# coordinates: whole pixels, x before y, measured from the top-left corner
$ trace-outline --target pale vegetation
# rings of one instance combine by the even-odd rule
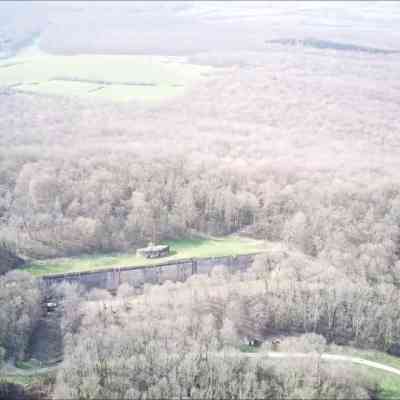
[[[300,259],[283,257],[272,264],[261,259],[246,273],[232,275],[222,268],[215,268],[211,276],[193,276],[185,283],[168,282],[161,286],[148,286],[142,296],[133,297],[126,283],[118,292],[116,298],[111,298],[107,292],[96,290],[88,296],[88,301],[78,304],[72,300],[78,287],[64,285],[69,294],[64,297],[75,311],[64,313],[65,360],[58,374],[55,391],[55,398],[73,398],[79,396],[93,398],[128,397],[229,397],[234,393],[240,393],[239,398],[297,398],[301,395],[307,398],[370,398],[374,394],[383,397],[390,394],[390,384],[395,385],[399,378],[384,375],[384,381],[379,381],[381,375],[350,366],[320,363],[318,355],[328,350],[327,341],[385,349],[385,344],[399,338],[400,330],[396,313],[388,300],[379,301],[380,312],[372,307],[368,297],[333,269],[310,275],[310,266],[304,259],[300,275],[293,274],[293,265],[300,267]],[[259,350],[269,349],[270,339],[283,334],[287,336],[274,351],[311,352],[311,359],[277,362],[266,358],[245,357],[237,350],[243,343],[256,339],[267,344]],[[390,336],[376,315],[382,315],[392,328]],[[328,281],[331,288],[326,290]],[[372,297],[380,296],[375,292]]]
[[[99,289],[88,294],[78,286],[62,285],[54,290],[63,310],[64,360],[56,380],[54,398],[263,398],[355,398],[398,397],[399,382],[393,377],[344,371],[317,362],[281,364],[244,356],[236,349],[281,336],[283,348],[319,353],[327,346],[347,346],[380,358],[383,352],[400,355],[400,155],[399,18],[390,3],[328,3],[324,9],[312,2],[287,5],[255,2],[245,11],[241,2],[228,7],[202,3],[152,3],[152,9],[138,2],[114,5],[65,2],[39,2],[19,6],[6,2],[0,5],[0,59],[0,90],[0,331],[0,363],[20,362],[29,357],[29,339],[43,311],[39,282],[32,275],[144,264],[134,251],[150,242],[171,244],[175,253],[165,260],[246,253],[270,248],[265,243],[277,243],[285,250],[259,256],[250,270],[238,276],[219,269],[211,276],[193,275],[187,282],[145,287],[141,297],[126,283],[118,289],[116,297]],[[7,271],[21,266],[16,254],[29,262],[29,272]],[[136,102],[138,98],[158,101],[150,106]],[[109,99],[134,100],[118,103]]]
[[[282,241],[321,261],[325,260],[352,275],[372,281],[399,282],[398,260],[400,187],[398,179],[398,113],[394,103],[399,96],[395,84],[398,61],[394,56],[384,62],[374,56],[360,56],[360,61],[342,56],[338,59],[305,53],[290,56],[277,53],[273,63],[250,70],[237,68],[227,75],[195,89],[185,100],[177,100],[152,111],[125,106],[83,104],[67,99],[62,100],[12,93],[2,96],[0,128],[5,134],[0,137],[0,212],[3,237],[15,243],[20,254],[36,258],[130,251],[151,241],[181,239],[196,233],[223,235],[243,230],[262,239]],[[334,77],[319,82],[314,75],[317,69],[321,75]],[[379,84],[384,75],[385,86]]]

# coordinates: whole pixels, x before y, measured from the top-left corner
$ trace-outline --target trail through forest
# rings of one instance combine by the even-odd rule
[[[325,360],[341,362],[350,362],[354,364],[358,364],[377,369],[396,374],[400,376],[400,369],[396,368],[380,363],[368,360],[362,358],[343,355],[335,354],[324,353],[320,355],[322,360]],[[304,358],[311,357],[313,353],[300,353],[270,352],[264,353],[246,353],[246,356],[253,358],[269,357],[272,358]]]

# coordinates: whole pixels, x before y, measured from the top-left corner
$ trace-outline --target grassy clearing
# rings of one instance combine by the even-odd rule
[[[368,369],[368,374],[372,380],[377,382],[379,390],[378,394],[378,398],[384,400],[396,400],[400,399],[400,377],[381,371],[370,369]],[[351,355],[388,365],[400,369],[400,358],[382,352],[371,350],[358,350],[351,348]]]
[[[27,387],[37,382],[37,377],[28,376],[20,375],[1,375],[0,378],[0,384],[3,383],[10,383]]]
[[[363,368],[367,376],[372,382],[376,382],[378,386],[378,399],[385,400],[396,400],[400,399],[400,377],[390,373],[367,367],[360,367],[358,368]],[[377,362],[400,369],[400,357],[392,356],[386,353],[374,350],[364,350],[346,346],[334,346],[332,350],[328,350],[328,352],[345,354],[345,355],[357,357]]]
[[[346,346],[332,346],[332,349],[328,349],[327,353],[328,352],[345,354],[345,355],[357,357],[377,362],[393,367],[400,369],[400,357],[392,356],[386,353],[374,350],[369,350],[357,349],[352,347]]]
[[[40,362],[36,360],[31,360],[33,359],[26,361],[18,361],[16,362],[16,366],[18,369],[25,370],[31,370],[36,368],[40,368],[41,366]]]
[[[363,372],[364,376],[371,382],[376,385],[377,391],[377,399],[382,400],[396,400],[400,399],[400,377],[393,374],[389,372],[382,371],[369,367],[365,366],[357,365],[357,369]]]
[[[371,375],[371,379],[377,380],[378,388],[378,399],[383,400],[396,400],[400,399],[400,378],[392,375],[388,373],[378,372],[369,372]]]
[[[152,103],[181,94],[193,83],[213,71],[213,67],[195,65],[187,63],[182,59],[174,57],[127,55],[76,55],[68,56],[41,54],[31,56],[23,54],[10,59],[0,61],[0,85],[11,86],[24,92],[83,97],[95,99],[105,99],[117,101],[123,101],[138,100]]]
[[[33,262],[25,269],[36,276],[43,276],[49,274],[97,270],[114,267],[153,265],[162,262],[170,261],[188,258],[201,258],[234,255],[245,254],[263,251],[268,249],[267,245],[265,241],[233,236],[213,239],[193,239],[170,241],[162,242],[169,245],[171,250],[171,256],[154,259],[147,259],[141,256],[137,256],[133,253],[126,253],[106,255],[88,255],[77,257],[54,259]]]
[[[392,373],[379,370],[370,367],[357,364],[351,364],[355,371],[361,371],[367,380],[375,384],[377,388],[377,400],[400,400],[400,377],[393,374]],[[400,369],[400,358],[389,355],[389,354],[373,350],[361,350],[346,346],[332,346],[326,350],[327,353],[336,354],[340,354],[357,357],[377,362]],[[258,353],[263,351],[263,349],[245,345],[241,345],[239,348],[241,352],[250,353]],[[328,366],[334,363],[339,364],[330,360],[323,360]]]
[[[364,376],[367,381],[375,385],[377,391],[376,394],[378,400],[400,400],[400,377],[396,375],[389,372],[378,370],[374,368],[362,365],[356,364],[351,364],[355,372],[359,371]],[[325,360],[326,365],[330,365],[331,361]],[[347,362],[345,365],[349,365]],[[336,364],[340,365],[339,363]]]
[[[257,353],[261,350],[259,348],[249,345],[245,344],[241,344],[239,347],[239,351],[240,351],[244,353]]]
[[[57,365],[49,367],[45,367],[41,366],[35,361],[28,361],[21,364],[19,362],[19,365],[10,369],[10,367],[0,370],[0,382],[6,382],[15,384],[20,385],[26,388],[34,384],[40,383],[53,378],[54,379],[57,372]]]

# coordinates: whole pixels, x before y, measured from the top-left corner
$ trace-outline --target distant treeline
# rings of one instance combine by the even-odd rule
[[[393,50],[383,49],[365,46],[361,46],[348,43],[343,43],[332,41],[316,39],[312,38],[306,39],[298,39],[291,38],[287,39],[279,39],[269,40],[265,42],[268,44],[278,44],[294,46],[301,46],[314,48],[319,49],[329,49],[341,51],[346,51],[366,53],[375,54],[399,54],[400,50]]]
[[[96,80],[90,79],[84,79],[76,77],[67,77],[59,76],[61,77],[56,77],[50,80],[55,81],[80,82],[86,83],[90,83],[102,85],[117,85],[138,86],[157,86],[157,83],[153,82],[144,82],[126,81],[117,82],[119,81]]]

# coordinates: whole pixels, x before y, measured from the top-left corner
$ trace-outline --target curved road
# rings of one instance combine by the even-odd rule
[[[368,360],[361,358],[343,355],[324,353],[320,354],[321,359],[334,361],[347,362],[358,364],[377,369],[392,373],[400,376],[400,369],[393,367],[380,363]],[[306,358],[312,356],[312,353],[296,353],[274,352],[266,352],[264,353],[245,353],[247,357],[256,358],[262,357],[277,358]]]

